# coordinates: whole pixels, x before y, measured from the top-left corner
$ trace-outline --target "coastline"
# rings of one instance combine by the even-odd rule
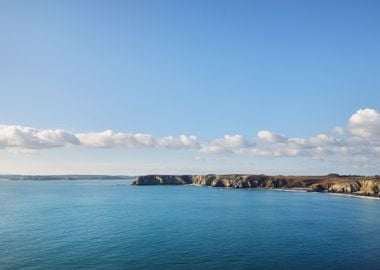
[[[380,200],[380,197],[373,196],[367,195],[354,194],[346,193],[337,193],[325,191],[319,192],[315,192],[309,189],[301,189],[303,188],[297,189],[283,189],[279,188],[281,189],[259,189],[262,190],[271,190],[275,191],[292,192],[310,192],[322,194],[332,195],[337,196],[348,197],[364,199],[376,200]]]
[[[310,192],[322,194],[333,195],[347,197],[357,198],[361,199],[380,200],[380,197],[378,197],[367,195],[354,194],[344,193],[336,193],[324,191],[325,192],[316,192],[308,188],[247,188],[247,189],[263,191],[267,191],[288,192],[297,192],[306,193]],[[206,186],[198,184],[187,184],[182,186],[192,186],[203,187],[207,187],[211,188],[211,186]],[[221,189],[234,189],[236,188],[230,187],[218,187]]]
[[[360,197],[374,197],[380,198],[380,177],[360,176],[341,176],[336,174],[332,174],[324,176],[286,176],[280,175],[274,176],[259,174],[261,175],[250,175],[238,174],[220,175],[210,174],[208,175],[152,175],[140,176],[131,184],[136,185],[188,185],[213,187],[242,189],[262,189],[283,191],[296,192],[315,192],[337,194],[345,194]]]
[[[356,194],[342,193],[323,192],[321,192],[319,193],[326,194],[336,196],[348,197],[362,199],[376,200],[380,200],[380,197],[365,195]]]

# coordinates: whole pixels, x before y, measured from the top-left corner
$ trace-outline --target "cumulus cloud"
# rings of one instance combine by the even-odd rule
[[[380,141],[380,113],[373,109],[366,108],[359,110],[350,117],[347,129],[350,134],[373,141]]]
[[[142,133],[133,134],[117,132],[113,132],[112,130],[106,130],[106,131],[94,133],[95,132],[89,133],[82,133],[76,134],[79,140],[81,145],[86,147],[93,148],[113,148],[117,147],[132,148],[137,148],[150,147],[154,146],[155,142],[152,136],[148,134],[140,134]]]
[[[218,138],[213,141],[212,144],[225,148],[239,148],[246,147],[250,144],[248,142],[243,136],[239,135],[230,135],[226,134],[223,138]]]
[[[57,129],[49,129],[45,130],[28,127],[19,126],[13,125],[0,125],[0,148],[13,148],[36,149],[60,147],[71,145],[79,145],[79,140],[75,135],[65,131]]]
[[[267,158],[290,157],[307,157],[315,159],[323,159],[329,156],[336,155],[343,158],[348,157],[360,160],[380,160],[380,113],[376,110],[368,108],[358,110],[349,118],[346,126],[335,128],[328,132],[321,133],[310,137],[290,137],[267,130],[257,131],[256,138],[248,139],[239,134],[227,134],[219,138],[203,141],[199,141],[195,135],[166,136],[157,138],[149,134],[116,132],[111,130],[107,130],[100,132],[74,133],[58,129],[40,129],[10,125],[0,125],[0,149],[5,149],[14,153],[33,153],[38,149],[73,146],[92,148],[106,148],[139,149],[143,148],[174,149],[186,149],[206,154],[223,154]]]
[[[214,145],[204,145],[200,150],[200,152],[208,154],[218,154],[222,153],[229,152],[229,150],[220,146]]]
[[[81,145],[90,148],[114,148],[118,147],[123,148],[156,148],[179,149],[194,149],[199,147],[199,143],[196,136],[190,135],[192,136],[180,135],[179,137],[167,136],[159,138],[155,138],[149,134],[144,134],[138,133],[134,134],[130,133],[113,132],[112,130],[107,130],[103,132],[93,133],[81,133],[76,135],[79,139]]]
[[[237,135],[231,135],[227,134],[223,136],[225,137],[214,139],[203,144],[200,150],[201,152],[206,153],[212,154],[227,153],[232,153],[237,149],[246,148],[254,144],[249,143],[247,139],[240,135],[236,134]]]
[[[196,136],[193,135],[189,136],[183,135],[181,135],[177,138],[176,138],[172,136],[168,136],[160,138],[157,141],[157,146],[160,147],[177,149],[186,148],[190,148],[188,149],[194,148],[194,149],[199,147],[199,143]]]
[[[311,137],[309,141],[310,141],[311,145],[316,146],[336,145],[340,144],[339,143],[337,139],[330,135],[326,134],[318,134],[317,136],[313,137]]]
[[[370,156],[378,155],[377,150],[380,146],[380,113],[376,110],[367,108],[359,110],[352,115],[349,119],[346,127],[339,127],[335,128],[328,133],[322,133],[309,138],[291,138],[269,131],[264,130],[257,133],[257,138],[260,143],[257,147],[244,152],[252,156],[265,157],[282,157],[308,156],[314,158],[322,159],[330,155],[343,155]]]
[[[251,156],[262,157],[309,157],[321,159],[323,157],[331,153],[331,148],[337,147],[341,144],[337,139],[330,135],[324,134],[319,134],[309,138],[288,138],[284,136],[279,137],[275,136],[266,136],[265,143],[263,144],[259,144],[254,148],[247,152],[246,153]],[[261,136],[258,141],[263,141]]]
[[[115,132],[111,130],[106,130],[102,132],[74,133],[57,129],[39,129],[28,127],[9,125],[0,125],[0,149],[6,149],[10,152],[15,153],[32,153],[32,150],[61,147],[73,145],[89,148],[155,148],[178,149],[196,149],[200,147],[197,137],[192,135],[191,136],[181,135],[177,137],[167,136],[159,138],[154,138],[151,134],[135,133],[129,133]]]
[[[264,130],[262,130],[257,133],[257,138],[261,141],[267,143],[276,143],[283,142],[287,141],[287,138],[284,136],[270,131]]]

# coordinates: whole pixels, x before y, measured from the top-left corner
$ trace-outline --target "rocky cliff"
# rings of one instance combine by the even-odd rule
[[[140,176],[132,183],[135,185],[181,185],[192,184],[205,186],[218,187],[245,188],[256,188],[271,189],[276,188],[281,189],[304,189],[308,191],[339,193],[361,195],[380,197],[380,178],[376,177],[353,176],[347,177],[342,177],[338,175],[328,176],[278,176],[256,175],[241,175],[235,174],[233,175],[154,175]]]

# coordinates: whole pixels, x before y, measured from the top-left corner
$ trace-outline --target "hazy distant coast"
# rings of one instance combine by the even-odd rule
[[[192,184],[204,186],[219,187],[244,188],[277,189],[302,189],[311,192],[325,192],[356,195],[380,197],[380,176],[375,176],[371,177],[367,176],[341,176],[337,174],[332,174],[325,176],[279,176],[257,175],[247,175],[233,174],[231,175],[154,175],[140,176],[132,183],[135,185],[181,185]]]
[[[47,180],[45,181],[52,180],[114,180],[118,179],[123,180],[123,179],[128,180],[137,178],[134,176],[112,175],[16,175],[10,174],[8,175],[0,175],[0,179],[17,180],[31,180],[40,181]]]

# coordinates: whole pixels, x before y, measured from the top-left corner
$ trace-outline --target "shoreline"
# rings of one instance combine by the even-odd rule
[[[337,193],[325,191],[318,192],[313,190],[309,188],[242,188],[243,190],[247,189],[248,190],[269,191],[288,192],[316,193],[332,195],[347,197],[375,200],[380,200],[380,197],[368,195],[353,194],[347,193]],[[180,186],[187,186],[204,187],[215,188],[211,186],[207,186],[199,184],[186,184]],[[237,188],[229,187],[217,187],[220,189],[233,189],[235,190]]]
[[[283,191],[284,192],[307,192],[324,194],[331,195],[347,197],[358,198],[363,199],[380,200],[380,197],[368,195],[353,194],[347,193],[337,193],[325,191],[321,192],[317,192],[306,188],[305,189],[301,188],[297,189],[284,189],[278,188],[280,189],[261,189],[264,190]]]
[[[330,195],[346,197],[358,198],[363,199],[376,200],[380,200],[380,197],[373,196],[367,195],[353,194],[345,193],[341,193],[325,192],[319,192],[321,193]]]

